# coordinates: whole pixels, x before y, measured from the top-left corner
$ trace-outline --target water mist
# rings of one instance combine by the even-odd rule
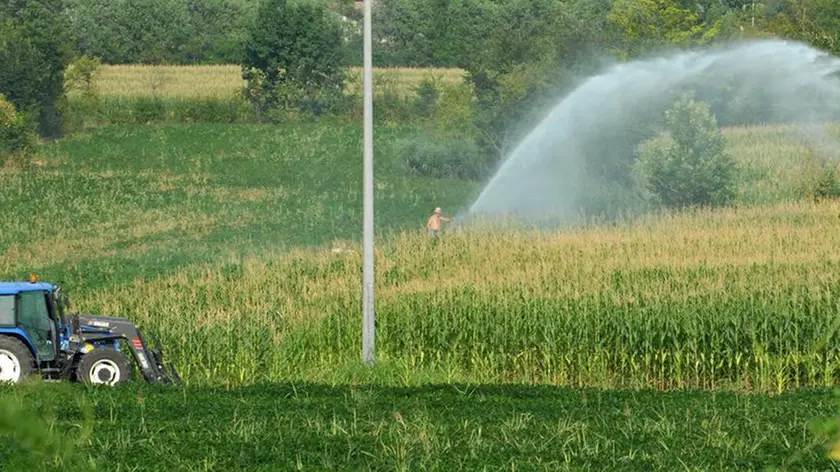
[[[620,208],[623,193],[604,189],[615,183],[619,188],[628,178],[628,157],[639,140],[650,136],[649,124],[655,122],[682,92],[690,91],[699,99],[711,104],[721,124],[732,125],[760,122],[818,123],[840,117],[840,82],[836,75],[840,68],[840,60],[800,43],[772,40],[736,44],[721,48],[687,52],[622,64],[590,78],[558,102],[542,122],[525,137],[504,161],[469,210],[469,216],[493,217],[500,215],[514,215],[521,218],[569,221],[581,216],[581,209],[599,197]],[[818,128],[811,126],[810,132],[819,134]]]

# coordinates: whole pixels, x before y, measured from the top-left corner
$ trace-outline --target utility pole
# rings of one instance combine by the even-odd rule
[[[363,214],[363,321],[362,325],[363,335],[363,361],[368,364],[373,364],[375,357],[374,273],[374,233],[373,200],[373,125],[372,77],[371,0],[364,0],[364,130]]]

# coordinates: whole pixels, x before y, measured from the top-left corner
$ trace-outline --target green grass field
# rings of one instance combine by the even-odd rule
[[[826,391],[804,391],[772,398],[732,393],[574,390],[545,387],[511,387],[458,385],[411,388],[301,384],[276,384],[235,390],[192,388],[180,391],[152,388],[86,390],[72,386],[47,385],[0,391],[0,459],[5,470],[221,471],[330,470],[613,470],[619,471],[680,470],[838,470],[837,464],[827,459],[826,436],[819,431],[822,418],[836,412],[833,396]]]
[[[69,138],[47,148],[37,165],[6,169],[0,176],[4,192],[1,198],[23,216],[6,225],[0,237],[6,250],[0,263],[0,272],[10,276],[32,268],[52,277],[60,277],[80,288],[130,282],[137,276],[155,276],[190,262],[225,260],[268,248],[278,250],[325,244],[355,236],[361,229],[361,134],[356,126],[304,124],[287,126],[165,125],[150,127],[118,126]],[[437,205],[453,209],[469,200],[478,184],[408,177],[392,149],[394,140],[412,133],[410,129],[382,128],[377,133],[377,217],[382,231],[396,226],[422,228],[428,213]]]
[[[0,172],[0,204],[12,210],[0,234],[0,278],[20,279],[30,270],[66,286],[80,311],[129,316],[163,339],[167,353],[188,381],[188,388],[165,393],[140,384],[102,393],[70,385],[24,386],[3,391],[0,398],[41,419],[23,430],[11,412],[5,418],[0,464],[51,462],[35,454],[23,454],[32,433],[32,448],[50,450],[55,432],[81,433],[79,461],[102,462],[118,453],[116,470],[274,470],[302,465],[313,469],[446,469],[457,463],[471,469],[688,470],[760,469],[799,459],[797,468],[831,470],[821,439],[807,428],[810,420],[835,414],[829,390],[840,378],[837,292],[840,288],[840,203],[792,202],[805,148],[792,128],[727,129],[730,149],[742,165],[741,208],[690,214],[654,215],[614,226],[539,233],[518,229],[463,228],[446,232],[442,244],[432,248],[421,229],[435,205],[452,214],[467,207],[480,189],[481,183],[411,177],[403,168],[393,143],[416,132],[407,126],[376,128],[377,300],[379,366],[371,371],[360,366],[361,127],[355,125],[323,124],[253,125],[165,124],[149,126],[110,126],[50,143],[34,163],[9,162]],[[40,413],[50,403],[70,405],[70,412]],[[84,404],[93,406],[90,431],[80,417]],[[453,386],[484,385],[477,393],[458,393]]]

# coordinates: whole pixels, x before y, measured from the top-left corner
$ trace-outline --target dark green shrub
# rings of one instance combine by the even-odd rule
[[[373,75],[374,103],[374,107],[373,118],[375,122],[385,124],[408,123],[417,117],[412,101],[401,89],[399,75],[399,73],[391,70],[378,71]]]
[[[14,106],[5,98],[3,94],[0,94],[0,158],[4,161],[11,156],[22,156],[34,151],[37,141],[37,134],[35,124],[24,114],[17,113]]]
[[[438,135],[451,138],[464,138],[475,139],[479,134],[476,122],[475,97],[473,89],[469,83],[450,85],[441,85],[440,94],[436,101],[436,105],[433,114],[434,126]]]
[[[817,202],[824,199],[836,198],[840,197],[840,179],[838,179],[838,169],[836,164],[832,165],[827,159],[818,157],[812,149],[808,149],[802,160],[803,166],[796,188],[800,196],[813,202]]]
[[[64,92],[64,70],[71,57],[69,35],[62,15],[61,2],[53,0],[0,1],[0,90],[19,111],[37,119],[39,132],[44,136],[57,137],[61,131],[61,109]]]
[[[151,122],[164,121],[166,117],[166,107],[163,99],[154,96],[148,97],[138,97],[134,103],[134,118],[136,123],[147,123]]]
[[[216,98],[192,98],[167,101],[166,106],[171,108],[169,112],[175,121],[184,122],[229,123],[234,123],[246,121],[250,118],[250,110],[247,103],[239,97],[233,97],[228,99]]]
[[[400,141],[396,144],[396,151],[401,157],[407,170],[415,175],[439,178],[453,178],[465,180],[479,180],[486,177],[488,169],[487,160],[476,143],[472,140],[464,138],[444,139],[431,133]]]
[[[25,155],[34,152],[37,144],[37,133],[33,122],[24,115],[19,115],[16,121],[8,127],[4,129],[0,129],[0,148],[4,148],[6,156],[11,155]],[[0,149],[0,156],[5,153]]]
[[[420,117],[429,118],[433,116],[437,107],[440,96],[441,86],[441,78],[425,77],[415,89],[416,95],[414,102],[415,111]]]
[[[735,160],[725,151],[725,140],[718,128],[716,119],[707,104],[695,101],[692,95],[683,94],[665,114],[665,132],[640,144],[637,149],[638,157],[635,170],[641,184],[649,191],[651,199],[664,206],[675,208],[694,206],[714,206],[726,204],[734,197]]]

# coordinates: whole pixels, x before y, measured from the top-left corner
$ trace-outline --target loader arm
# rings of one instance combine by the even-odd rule
[[[106,343],[113,341],[123,341],[129,348],[135,361],[146,380],[151,383],[180,383],[181,379],[174,368],[164,362],[160,344],[156,342],[155,350],[150,346],[145,337],[133,322],[124,318],[83,315],[77,315],[79,324],[73,322],[74,328],[78,325],[80,344],[91,343],[91,344]]]

